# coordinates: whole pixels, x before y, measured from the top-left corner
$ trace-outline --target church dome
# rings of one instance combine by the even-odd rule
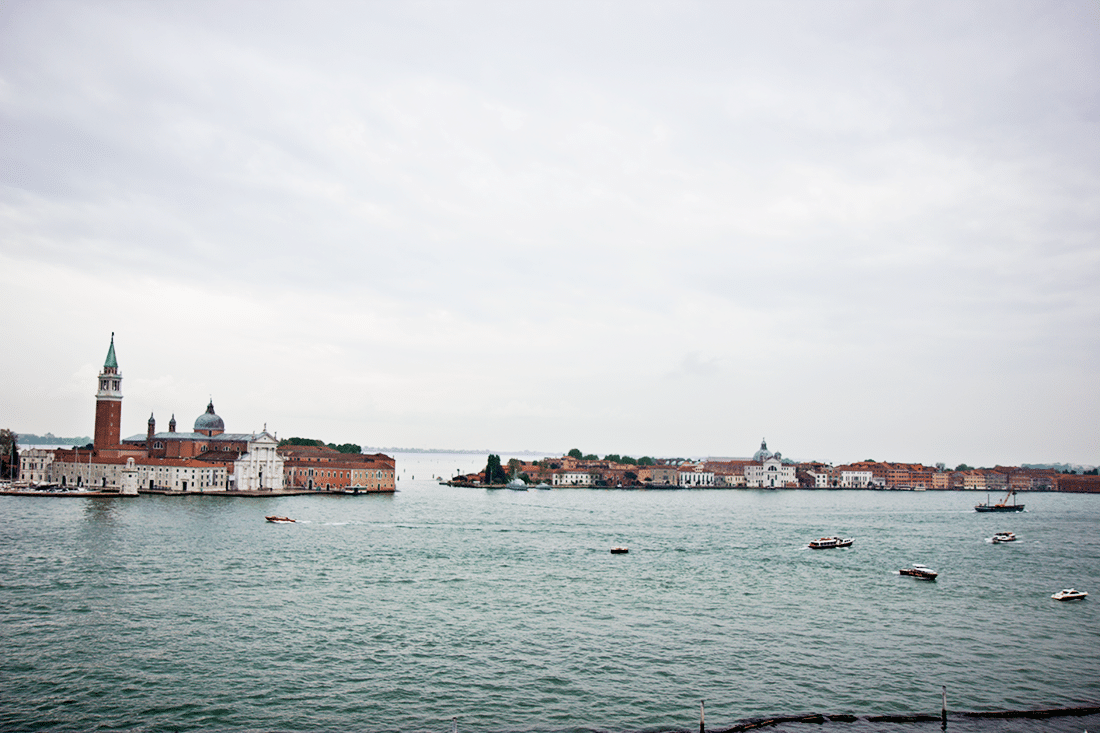
[[[194,426],[195,432],[209,431],[213,430],[224,431],[224,422],[214,411],[214,407],[211,400],[207,407],[206,412],[199,416],[196,420]]]
[[[766,440],[762,440],[761,447],[753,456],[753,461],[762,462],[773,457],[773,454],[767,449]]]

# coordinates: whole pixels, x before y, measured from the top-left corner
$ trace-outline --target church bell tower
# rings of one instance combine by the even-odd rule
[[[98,451],[120,446],[121,403],[122,399],[121,386],[122,376],[119,372],[113,340],[114,335],[112,331],[110,347],[102,370],[98,378],[98,390],[96,396],[96,406],[94,448]]]

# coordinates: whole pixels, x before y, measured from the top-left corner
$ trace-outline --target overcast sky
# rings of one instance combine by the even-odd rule
[[[1100,9],[1096,2],[394,2],[0,2],[0,302],[5,312],[0,428],[83,436],[93,432],[95,382],[113,331],[123,381],[123,435],[143,433],[151,411],[164,431],[172,413],[187,430],[211,398],[230,432],[258,430],[374,446],[527,449],[663,456],[749,456],[766,436],[770,448],[799,459],[993,463],[1100,462]]]

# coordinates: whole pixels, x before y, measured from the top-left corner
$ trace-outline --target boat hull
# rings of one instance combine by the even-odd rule
[[[927,580],[932,581],[936,580],[938,573],[932,571],[909,568],[899,570],[900,574],[910,576],[922,580]]]
[[[1012,505],[975,505],[975,511],[984,513],[995,512],[1016,512],[1023,511],[1026,505],[1018,504]]]
[[[808,544],[808,548],[817,550],[824,549],[828,549],[843,548],[852,546],[854,539],[848,538],[830,537],[832,538],[822,538],[818,540],[812,541]]]

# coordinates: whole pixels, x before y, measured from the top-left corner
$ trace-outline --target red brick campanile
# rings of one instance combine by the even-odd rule
[[[94,449],[99,450],[120,446],[121,420],[121,387],[122,376],[119,372],[114,346],[112,333],[109,351],[103,369],[98,378],[98,390],[96,396],[96,409],[94,443]]]

